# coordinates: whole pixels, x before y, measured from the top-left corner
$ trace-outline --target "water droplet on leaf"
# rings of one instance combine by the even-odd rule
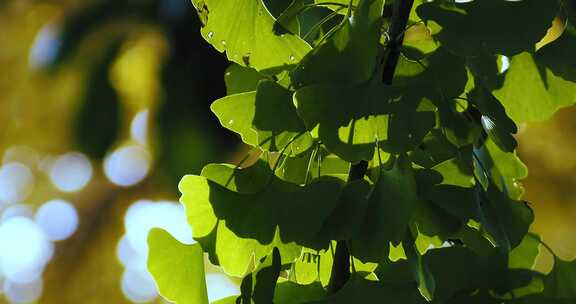
[[[213,38],[214,32],[210,31],[208,34],[208,38],[211,39]]]

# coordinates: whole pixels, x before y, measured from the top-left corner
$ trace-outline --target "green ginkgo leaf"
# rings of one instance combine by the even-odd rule
[[[242,93],[255,91],[260,80],[265,77],[259,73],[251,68],[241,66],[233,63],[227,68],[225,72],[224,79],[226,85],[226,89],[227,95],[232,95]]]
[[[318,4],[322,4],[329,8],[334,9],[338,9],[343,7],[341,6],[347,6],[351,4],[355,7],[358,4],[359,0],[314,0],[314,2]]]
[[[429,250],[422,260],[428,265],[436,283],[435,303],[470,303],[468,302],[460,302],[455,299],[463,299],[478,294],[480,290],[492,290],[502,292],[506,292],[516,288],[530,284],[533,273],[507,269],[507,256],[494,250],[490,255],[484,256],[480,256],[476,254],[468,248],[462,247],[449,247]],[[451,298],[453,301],[446,301]]]
[[[491,139],[487,139],[482,147],[478,149],[474,149],[474,164],[476,172],[476,176],[480,177],[480,181],[485,188],[487,187],[487,177],[490,176],[497,187],[511,198],[517,200],[522,196],[524,189],[520,181],[528,176],[528,168],[520,159],[515,152],[506,152],[500,149]]]
[[[486,88],[479,86],[474,88],[468,95],[470,102],[474,104],[482,114],[481,123],[485,131],[495,144],[501,149],[506,152],[513,152],[517,146],[517,143],[513,135],[517,133],[518,129],[514,122],[507,115],[504,108],[498,99],[497,99]]]
[[[292,92],[273,81],[261,80],[258,85],[256,91],[230,95],[215,101],[211,106],[211,110],[215,113],[223,126],[239,134],[244,142],[250,145],[272,151],[283,151],[285,147],[299,139],[297,144],[292,145],[291,151],[298,154],[307,150],[312,144],[312,139],[306,130],[302,121],[299,117],[292,101]]]
[[[556,40],[540,49],[535,55],[535,59],[537,63],[546,67],[552,71],[554,75],[568,81],[576,82],[576,69],[573,68],[576,66],[576,59],[573,54],[576,52],[576,25],[570,22],[568,26],[560,37]]]
[[[306,87],[297,91],[294,97],[300,117],[304,120],[307,129],[311,131],[317,129],[317,136],[331,153],[335,154],[345,160],[353,163],[362,160],[371,160],[377,141],[382,141],[388,138],[388,115],[391,110],[389,104],[392,97],[392,89],[384,86],[374,85],[376,86],[367,85],[355,87],[317,85]]]
[[[536,260],[540,252],[540,237],[537,235],[532,233],[528,233],[523,239],[521,243],[509,253],[508,268],[531,269],[534,267]]]
[[[570,261],[565,261],[556,257],[554,261],[554,267],[552,271],[545,279],[544,295],[553,299],[565,301],[576,301],[576,260]]]
[[[406,156],[401,156],[394,161],[391,168],[387,170],[381,170],[369,200],[365,218],[363,222],[363,226],[357,236],[352,240],[353,244],[352,253],[362,261],[380,262],[387,256],[389,243],[398,244],[403,240],[409,224],[415,214],[418,202],[416,182],[411,164]]]
[[[277,232],[270,243],[262,244],[254,239],[242,238],[228,228],[223,220],[217,218],[210,203],[208,178],[213,182],[223,185],[233,191],[257,191],[268,178],[268,171],[259,165],[249,170],[235,171],[233,166],[217,165],[208,165],[204,169],[201,176],[187,176],[182,179],[179,186],[182,196],[180,200],[185,207],[189,224],[194,227],[193,236],[202,246],[203,250],[209,253],[212,262],[220,265],[227,274],[236,277],[242,277],[256,261],[270,253],[273,247],[278,247],[282,254],[283,263],[288,263],[299,256],[301,248],[294,244],[286,244],[281,241]],[[239,178],[238,185],[235,178]]]
[[[321,228],[323,221],[335,207],[340,192],[341,184],[337,179],[329,178],[312,182],[304,187],[282,181],[271,173],[261,161],[249,169],[233,169],[224,165],[212,165],[211,170],[227,171],[235,178],[229,183],[235,183],[234,188],[210,179],[210,176],[186,176],[181,183],[181,189],[184,193],[183,200],[185,206],[202,203],[203,208],[209,208],[215,218],[224,221],[226,226],[238,236],[242,238],[258,240],[262,244],[269,244],[273,241],[278,227],[281,240],[286,243],[297,241],[303,243],[313,240],[314,236]],[[254,176],[262,176],[262,172],[268,172],[268,178],[262,183],[255,182]],[[186,199],[187,193],[193,194],[195,199],[190,201]],[[206,219],[194,219],[190,222],[202,222]],[[296,223],[292,218],[300,218]],[[204,233],[207,229],[201,229]]]
[[[376,66],[379,62],[378,58],[379,44],[381,33],[383,0],[360,0],[357,7],[352,16],[345,18],[342,24],[326,38],[325,42],[308,54],[293,71],[291,75],[292,82],[297,89],[311,84],[343,84],[350,85],[365,82],[372,78],[376,70]]]
[[[576,101],[576,83],[555,75],[552,69],[538,63],[532,54],[528,53],[522,53],[511,58],[510,66],[506,73],[503,87],[493,92],[496,97],[501,101],[506,110],[506,112],[516,123],[539,121],[550,118],[554,112],[561,108],[574,104]],[[554,43],[545,47],[540,51],[544,52],[549,47],[553,47]]]
[[[204,25],[201,31],[203,38],[220,52],[226,51],[228,59],[243,66],[252,67],[259,71],[263,71],[295,64],[310,50],[310,46],[298,36],[287,32],[277,35],[273,31],[275,20],[261,0],[193,0],[194,5]]]
[[[438,0],[425,3],[419,6],[417,10],[419,17],[428,22],[433,21],[441,27],[441,31],[434,36],[440,43],[455,53],[462,56],[474,56],[499,54],[512,56],[524,51],[531,51],[535,49],[535,45],[544,37],[559,9],[558,1],[545,1],[535,0],[513,1],[492,0],[457,2],[445,0]],[[489,17],[489,21],[485,18]]]
[[[290,281],[283,281],[285,282],[280,282],[276,285],[274,297],[274,304],[300,304],[309,302],[319,300],[325,297],[325,292],[321,284],[317,282],[310,284],[302,285],[294,283]]]
[[[385,286],[377,282],[364,279],[358,275],[353,275],[341,290],[323,300],[310,302],[306,304],[338,304],[361,303],[391,303],[414,304],[421,304],[426,303],[415,288],[413,288],[410,284],[398,286]]]
[[[164,230],[155,228],[150,231],[148,238],[149,250],[148,265],[148,269],[154,278],[161,295],[168,300],[178,304],[208,304],[208,298],[205,277],[203,251],[199,244],[187,245],[181,243]]]
[[[424,298],[428,301],[433,301],[436,285],[434,277],[429,268],[416,248],[414,242],[415,241],[411,234],[411,232],[407,231],[406,236],[402,243],[410,266],[414,279],[418,285],[418,289]]]
[[[480,186],[476,186],[476,197],[478,217],[479,221],[484,229],[493,237],[496,245],[506,252],[510,252],[514,248],[519,245],[523,238],[528,232],[529,227],[534,220],[534,214],[531,208],[524,202],[513,200],[497,188],[495,184],[490,183],[486,192]]]

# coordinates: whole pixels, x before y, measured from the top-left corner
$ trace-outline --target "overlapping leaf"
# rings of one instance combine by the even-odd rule
[[[307,304],[337,304],[360,303],[392,303],[415,304],[421,304],[426,302],[419,295],[417,290],[410,285],[389,287],[381,285],[377,282],[367,280],[359,276],[353,276],[344,287],[343,289],[321,301],[308,302]]]
[[[533,212],[526,203],[512,200],[504,193],[499,191],[497,187],[491,182],[486,192],[479,186],[476,187],[476,198],[478,210],[479,221],[487,231],[494,239],[495,243],[501,248],[507,252],[519,245],[523,237],[528,233],[528,229],[534,218]]]
[[[508,117],[502,104],[485,88],[481,86],[477,86],[474,90],[469,93],[469,99],[478,109],[482,114],[481,123],[485,131],[495,144],[501,149],[506,152],[513,152],[517,145],[517,143],[513,135],[517,133],[518,130],[514,122]]]
[[[276,232],[271,242],[264,244],[254,239],[243,238],[228,228],[224,220],[220,220],[215,214],[210,201],[210,184],[217,183],[223,187],[225,186],[231,191],[256,192],[266,183],[269,172],[260,165],[249,170],[236,170],[232,167],[223,165],[209,165],[203,169],[203,176],[187,176],[183,178],[179,186],[182,196],[180,200],[185,207],[189,224],[194,227],[193,236],[202,246],[203,250],[209,253],[212,261],[222,266],[225,272],[233,276],[243,276],[251,264],[270,253],[275,245],[281,252],[283,263],[287,263],[300,256],[300,247],[294,244],[286,244],[281,242]]]
[[[212,111],[217,115],[222,125],[227,128],[241,135],[244,142],[250,145],[263,148],[272,151],[281,151],[288,145],[298,139],[298,144],[292,145],[292,151],[298,154],[308,149],[311,145],[312,141],[296,111],[292,101],[292,92],[276,83],[268,80],[261,80],[256,91],[234,94],[215,101],[211,106]]]
[[[505,108],[508,115],[516,122],[530,122],[548,119],[555,112],[559,109],[576,103],[576,83],[562,78],[554,74],[553,70],[535,60],[534,56],[528,53],[521,53],[511,59],[510,66],[506,73],[503,87],[494,91],[494,95],[501,101]],[[546,46],[538,52],[536,56],[541,52],[546,53],[549,48],[554,48],[556,44],[561,42],[556,41]]]
[[[204,25],[201,31],[204,38],[220,52],[226,51],[228,59],[241,65],[252,67],[259,71],[263,71],[295,64],[310,51],[310,46],[303,40],[297,36],[287,32],[276,36],[273,30],[275,20],[261,0],[194,0],[193,3]]]
[[[524,1],[477,0],[460,3],[444,0],[437,0],[420,5],[417,11],[419,16],[426,21],[433,21],[443,28],[435,37],[440,43],[455,53],[464,56],[494,55],[492,54],[515,55],[521,52],[534,50],[536,43],[544,37],[559,9],[558,1],[522,0]]]
[[[181,243],[164,230],[156,228],[151,230],[148,239],[149,249],[148,268],[154,279],[159,289],[160,294],[167,299],[178,304],[208,304],[208,298],[205,279],[204,266],[204,261],[202,249],[199,244],[189,245],[185,245]]]
[[[241,294],[238,298],[236,303],[240,304],[263,303],[273,303],[276,285],[278,279],[280,274],[282,264],[280,254],[278,248],[274,248],[271,255],[263,258],[257,270],[252,273],[247,275],[243,280],[241,286]]]
[[[366,82],[374,75],[378,61],[379,42],[381,33],[383,0],[360,0],[353,15],[345,19],[342,24],[326,39],[324,43],[317,47],[304,58],[291,74],[292,82],[297,89],[311,84],[340,84],[351,85]]]
[[[317,130],[318,136],[329,151],[350,162],[356,162],[363,159],[368,160],[372,159],[376,142],[388,139],[388,114],[390,110],[389,101],[391,94],[390,89],[383,86],[367,86],[352,87],[319,85],[305,87],[297,91],[294,97],[297,104],[298,112],[304,121],[308,130]]]
[[[375,184],[374,189],[369,199],[366,216],[359,234],[354,239],[353,254],[363,261],[381,262],[388,255],[389,243],[398,244],[402,241],[407,230],[410,221],[415,213],[418,202],[416,185],[416,181],[410,163],[404,155],[393,162],[393,166],[388,170],[382,170]]]
[[[224,77],[226,88],[227,95],[232,95],[242,93],[255,91],[260,80],[264,78],[262,75],[253,69],[241,66],[237,64],[231,64],[226,70]]]
[[[195,193],[195,200],[186,207],[202,206],[197,202],[202,201],[203,208],[209,208],[217,218],[225,221],[227,227],[240,237],[254,239],[263,244],[269,244],[273,241],[277,227],[283,242],[292,242],[297,241],[302,243],[314,236],[314,232],[320,230],[323,219],[327,217],[336,204],[340,190],[340,182],[335,179],[326,179],[313,182],[305,186],[300,186],[282,181],[275,176],[269,175],[263,183],[254,179],[254,175],[271,174],[269,170],[262,168],[267,165],[260,162],[250,168],[242,170],[231,170],[230,174],[234,175],[235,189],[212,180],[210,175],[205,171],[205,176],[186,176],[181,183],[181,189],[184,195]],[[229,167],[222,165],[214,165],[211,170],[229,171]],[[296,223],[292,218],[300,218]],[[185,205],[188,201],[183,199]]]

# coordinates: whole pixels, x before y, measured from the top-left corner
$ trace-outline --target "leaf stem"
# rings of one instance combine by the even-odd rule
[[[545,242],[540,238],[533,234],[530,234],[529,232],[528,236],[539,242],[555,259],[559,258],[558,256],[552,248]]]

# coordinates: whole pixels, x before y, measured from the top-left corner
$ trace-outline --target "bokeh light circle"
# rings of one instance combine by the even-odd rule
[[[147,175],[150,168],[151,158],[148,151],[143,147],[136,145],[127,145],[119,148],[110,154],[104,161],[104,172],[108,179],[115,184],[121,186],[132,186],[142,181]]]
[[[90,161],[84,154],[76,152],[70,152],[58,157],[51,166],[50,171],[50,178],[53,184],[60,190],[66,192],[75,192],[85,187],[92,177],[92,167]]]
[[[124,294],[129,300],[135,303],[145,303],[153,301],[158,295],[157,288],[152,276],[146,271],[136,271],[128,269],[124,271],[122,276],[121,287]]]
[[[34,178],[33,174],[29,167],[21,163],[15,162],[7,163],[0,167],[0,204],[7,204],[20,202],[27,198],[31,191],[33,186]]]
[[[73,205],[66,201],[58,199],[51,200],[43,204],[37,211],[35,217],[35,221],[43,230],[47,238],[51,241],[60,241],[69,238],[77,229],[79,222],[78,214]]]
[[[8,219],[0,224],[0,268],[7,279],[13,282],[20,283],[28,283],[40,277],[46,264],[51,258],[53,254],[53,245],[49,241],[40,227],[31,219],[24,217],[13,217]]]

